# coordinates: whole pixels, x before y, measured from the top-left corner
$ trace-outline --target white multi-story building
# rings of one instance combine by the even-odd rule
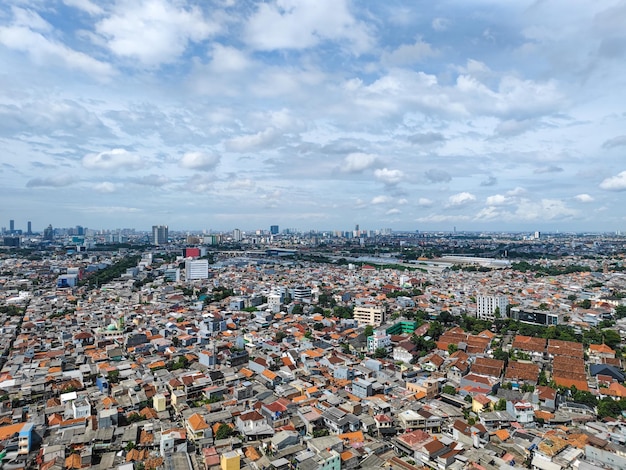
[[[269,310],[273,313],[277,313],[280,312],[281,305],[282,303],[282,299],[280,295],[278,294],[270,294],[267,296],[268,306]]]
[[[196,260],[187,260],[185,263],[185,276],[187,281],[192,280],[204,279],[208,279],[208,259],[198,259]]]
[[[493,321],[496,317],[497,310],[502,318],[506,317],[506,309],[508,305],[508,299],[504,296],[485,296],[479,295],[476,300],[477,308],[476,317],[480,319]]]
[[[369,353],[373,353],[380,348],[384,348],[389,351],[391,348],[391,336],[389,335],[384,331],[375,331],[373,335],[367,338],[367,348]]]
[[[359,326],[371,325],[374,326],[379,326],[385,321],[386,311],[384,306],[368,305],[363,305],[354,307],[353,316],[354,320],[356,320]]]
[[[311,291],[311,287],[307,286],[297,286],[291,290],[292,299],[295,301],[306,302],[310,302],[312,293]]]

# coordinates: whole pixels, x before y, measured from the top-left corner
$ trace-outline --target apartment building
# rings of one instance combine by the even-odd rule
[[[353,316],[354,320],[356,320],[359,326],[367,326],[365,325],[379,326],[385,321],[386,315],[386,310],[384,306],[368,305],[362,305],[354,307]]]
[[[501,317],[506,317],[506,309],[508,305],[508,299],[504,296],[485,296],[479,295],[476,300],[477,310],[476,317],[480,319],[493,321],[496,317],[496,312],[499,312]]]

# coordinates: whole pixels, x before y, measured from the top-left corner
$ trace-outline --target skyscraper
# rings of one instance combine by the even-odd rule
[[[49,241],[53,240],[54,236],[54,230],[51,224],[45,229],[44,230],[44,237],[43,235],[44,240],[48,240]]]
[[[14,233],[15,229],[15,223],[13,219],[10,220],[9,229],[10,233]]]
[[[168,243],[168,225],[156,225],[152,227],[152,243],[155,245],[163,245]]]
[[[279,226],[277,225],[271,225],[270,227],[270,231],[271,235],[277,235],[279,232]]]
[[[238,242],[242,241],[242,234],[241,230],[236,228],[236,229],[233,230],[233,240],[234,242]]]
[[[27,233],[28,235],[32,234],[32,223],[33,222],[29,221],[27,223]]]

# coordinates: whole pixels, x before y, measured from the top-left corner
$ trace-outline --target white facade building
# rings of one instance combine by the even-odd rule
[[[498,310],[502,318],[506,317],[506,309],[508,305],[508,299],[504,296],[483,296],[479,295],[476,300],[477,308],[476,318],[494,321],[496,311]]]
[[[185,263],[185,272],[186,280],[208,279],[208,259],[199,259],[197,260],[187,260]]]
[[[384,331],[375,331],[373,335],[367,338],[367,348],[369,353],[373,353],[379,348],[384,348],[389,351],[391,348],[391,336],[389,335]]]

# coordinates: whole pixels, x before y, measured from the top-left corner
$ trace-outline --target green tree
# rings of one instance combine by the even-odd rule
[[[457,392],[455,387],[451,385],[445,385],[442,389],[442,393],[443,393],[451,395],[455,395]]]
[[[591,307],[591,300],[589,299],[585,299],[578,303],[578,306],[584,309],[590,309]]]
[[[498,400],[499,401],[495,404],[494,409],[496,411],[502,411],[506,410],[506,400],[503,398],[502,398]]]
[[[620,335],[616,331],[608,329],[604,329],[606,330],[602,330],[603,339],[605,344],[614,349],[621,343],[621,339]]]
[[[609,397],[605,397],[598,403],[597,408],[598,418],[602,419],[606,417],[616,417],[620,416],[622,412],[622,408],[619,402],[614,400]]]
[[[501,348],[498,348],[494,350],[493,355],[494,359],[502,360],[506,363],[504,364],[508,363],[509,357],[509,353],[505,351]]]
[[[365,337],[367,337],[372,336],[374,331],[374,327],[371,325],[367,325],[365,328],[364,333]]]
[[[591,392],[587,391],[580,390],[576,390],[575,387],[572,387],[572,400],[577,403],[583,404],[593,408],[597,405],[597,400],[595,396]]]
[[[383,347],[380,347],[375,349],[373,357],[376,358],[383,358],[387,357],[388,353],[387,349]]]
[[[231,435],[233,431],[231,427],[229,425],[222,423],[218,428],[215,435],[215,439],[218,440],[225,439],[231,436]]]
[[[458,347],[456,344],[450,343],[447,348],[449,354],[451,355],[455,353],[458,349]]]

